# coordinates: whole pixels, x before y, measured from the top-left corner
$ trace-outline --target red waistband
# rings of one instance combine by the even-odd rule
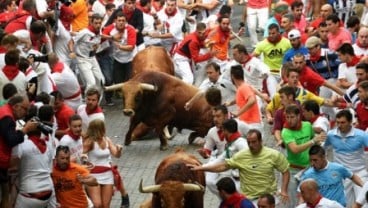
[[[79,90],[74,94],[68,97],[64,98],[65,100],[72,99],[73,99],[81,95],[81,90],[79,87]]]

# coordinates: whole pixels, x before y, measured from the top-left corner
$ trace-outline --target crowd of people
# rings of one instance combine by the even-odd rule
[[[293,0],[281,1],[251,0],[238,2],[244,7],[240,28],[232,26],[233,10],[236,5],[232,0],[151,0],[0,0],[0,6],[0,115],[0,169],[1,207],[98,207],[109,208],[115,187],[121,194],[121,207],[130,207],[129,196],[118,170],[110,158],[122,156],[122,146],[115,144],[106,136],[105,117],[100,103],[114,107],[114,92],[103,92],[104,87],[128,81],[132,74],[132,61],[137,53],[152,45],[159,45],[165,48],[175,67],[175,75],[185,83],[199,87],[199,92],[182,107],[189,111],[195,102],[204,96],[212,107],[213,125],[205,138],[199,138],[195,143],[203,145],[197,152],[209,162],[201,166],[189,166],[194,171],[206,171],[206,187],[221,200],[220,207],[356,207],[367,207],[368,175],[365,153],[368,149],[368,6],[364,0],[337,0],[319,1]],[[262,143],[265,131],[271,125],[276,147],[267,147]],[[249,36],[249,43],[242,40],[243,35]],[[326,152],[330,153],[331,162],[326,159]],[[237,45],[231,39],[239,39]]]

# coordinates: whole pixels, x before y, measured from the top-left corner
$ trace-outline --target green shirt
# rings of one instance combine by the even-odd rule
[[[307,167],[309,164],[309,153],[308,155],[309,148],[300,153],[296,154],[292,152],[288,146],[288,144],[294,142],[298,145],[300,145],[310,141],[313,137],[314,136],[314,132],[311,123],[307,122],[302,122],[302,126],[300,130],[293,130],[285,128],[282,129],[281,136],[283,141],[286,145],[287,153],[287,158],[290,164],[292,164]]]
[[[274,69],[275,70],[279,71],[281,69],[283,58],[285,54],[285,53],[288,49],[292,48],[290,41],[286,38],[283,37],[276,45],[271,43],[266,39],[262,41],[257,44],[255,49],[254,52],[257,56],[263,54],[263,59],[265,64],[268,65],[271,70],[272,73],[274,73]]]
[[[250,199],[256,199],[261,195],[265,193],[269,193],[273,194],[276,193],[277,185],[274,171],[275,169],[281,172],[287,171],[289,167],[287,160],[283,154],[276,150],[263,146],[261,151],[258,155],[253,155],[249,149],[242,150],[234,155],[232,158],[225,160],[228,166],[234,169],[239,169],[240,179],[240,184],[241,192],[246,195]]]

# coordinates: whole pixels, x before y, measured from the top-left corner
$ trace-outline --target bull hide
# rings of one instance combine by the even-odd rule
[[[174,64],[172,60],[164,47],[158,46],[149,46],[136,54],[132,61],[132,77],[133,77],[140,73],[144,71],[158,71],[166,73],[174,76]],[[132,134],[132,139],[140,138],[147,134],[152,128],[149,127],[142,123],[139,123],[135,129]]]
[[[140,73],[144,71],[158,71],[166,73],[172,75],[174,75],[174,64],[171,59],[164,47],[156,46],[150,46],[136,54],[132,61],[132,77],[133,77]]]
[[[187,164],[191,164],[200,165],[201,163],[194,155],[186,153],[183,149],[178,149],[175,153],[168,156],[160,163],[156,171],[155,178],[156,186],[152,186],[143,188],[141,183],[140,190],[141,192],[146,193],[153,192],[152,203],[152,207],[157,208],[165,207],[166,208],[203,208],[203,202],[205,182],[205,175],[203,171],[192,171],[187,166]]]
[[[188,85],[178,78],[159,72],[146,71],[139,74],[130,80],[122,84],[122,94],[124,98],[124,102],[123,111],[125,115],[131,116],[130,126],[125,138],[125,144],[128,145],[131,143],[132,133],[136,126],[141,122],[155,129],[161,141],[161,150],[167,149],[167,138],[163,132],[164,127],[168,125],[182,129],[189,129],[195,131],[188,137],[190,144],[196,136],[204,137],[211,126],[212,128],[212,117],[211,108],[204,97],[197,101],[189,111],[184,110],[185,103],[197,93],[198,89],[192,85]]]

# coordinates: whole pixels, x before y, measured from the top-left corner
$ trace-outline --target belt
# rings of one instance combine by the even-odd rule
[[[270,70],[271,73],[279,73],[281,71],[279,70]]]
[[[307,168],[305,167],[300,165],[290,164],[289,163],[289,167],[296,169],[297,169],[301,170]]]
[[[49,199],[51,197],[52,193],[52,191],[50,190],[46,191],[45,191],[34,193],[20,193],[21,195],[25,197],[30,198],[38,199],[43,201]]]

